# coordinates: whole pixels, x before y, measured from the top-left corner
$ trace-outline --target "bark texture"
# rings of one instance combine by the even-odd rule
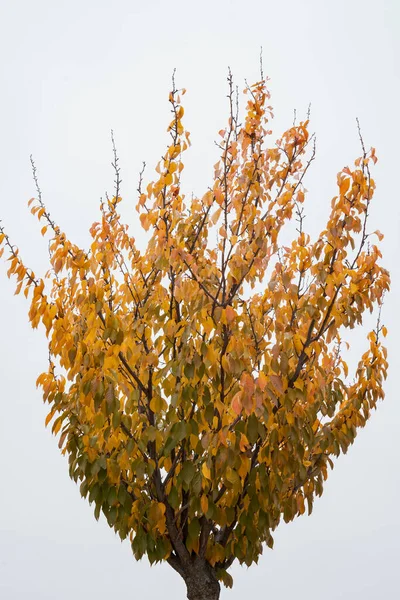
[[[193,564],[193,568],[189,572],[185,573],[184,579],[187,587],[187,596],[188,600],[218,600],[220,596],[220,585],[217,579],[214,571],[210,565],[203,559],[197,558]]]
[[[206,560],[198,556],[184,564],[175,556],[171,556],[168,560],[169,564],[180,574],[186,583],[188,600],[219,600],[220,594],[220,585],[214,570]]]

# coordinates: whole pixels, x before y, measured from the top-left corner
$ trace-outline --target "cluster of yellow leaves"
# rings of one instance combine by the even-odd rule
[[[215,166],[214,183],[202,197],[186,202],[181,190],[182,156],[190,142],[182,123],[183,111],[177,89],[171,93],[171,142],[156,169],[157,179],[140,192],[137,206],[142,226],[151,235],[145,253],[140,253],[118,214],[119,192],[102,207],[101,220],[91,226],[92,246],[87,252],[74,245],[51,219],[40,197],[31,209],[43,225],[41,234],[51,231],[49,272],[40,280],[24,264],[2,228],[0,243],[9,250],[10,274],[17,278],[17,292],[32,293],[29,318],[33,328],[43,322],[49,342],[50,366],[37,380],[51,409],[46,424],[53,419],[53,433],[61,432],[59,446],[69,456],[71,477],[81,482],[81,493],[101,511],[123,539],[129,535],[136,558],[147,553],[151,561],[173,558],[182,562],[193,554],[202,556],[226,578],[226,570],[235,558],[250,565],[256,559],[282,517],[288,521],[312,508],[313,496],[321,494],[331,456],[346,451],[379,399],[387,369],[386,352],[379,339],[380,328],[369,335],[369,351],[362,356],[353,384],[346,383],[348,370],[340,351],[341,331],[361,323],[363,312],[381,304],[383,294],[389,287],[389,274],[379,265],[380,250],[367,240],[367,215],[375,187],[368,166],[376,160],[374,149],[338,175],[338,192],[326,227],[315,242],[301,229],[290,247],[278,247],[279,232],[304,202],[303,178],[312,160],[307,154],[310,144],[307,121],[291,127],[272,149],[266,146],[271,109],[264,80],[245,90],[248,100],[243,126],[239,126],[230,91],[231,111],[228,127],[220,132],[221,158]],[[257,282],[264,282],[264,292],[246,295]],[[267,283],[263,279],[269,265],[273,273]]]

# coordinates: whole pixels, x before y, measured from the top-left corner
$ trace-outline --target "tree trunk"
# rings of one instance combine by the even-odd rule
[[[168,563],[180,574],[186,583],[188,600],[219,600],[220,594],[220,586],[214,570],[211,566],[205,559],[198,556],[194,558],[186,559],[184,563],[173,553],[168,559]]]
[[[184,578],[187,588],[187,596],[188,600],[218,600],[220,596],[220,585],[212,568],[204,559],[196,558],[190,571],[186,571]]]

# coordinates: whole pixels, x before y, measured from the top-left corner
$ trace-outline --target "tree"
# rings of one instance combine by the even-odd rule
[[[49,367],[36,379],[50,408],[46,422],[59,437],[59,447],[69,458],[69,475],[80,484],[80,493],[93,504],[96,519],[102,513],[122,539],[129,537],[136,560],[147,554],[151,563],[165,560],[186,580],[188,600],[215,600],[220,596],[220,582],[232,586],[228,569],[235,560],[250,565],[258,560],[264,544],[273,545],[272,533],[282,518],[287,522],[312,509],[314,496],[321,496],[332,458],[346,451],[384,393],[382,387],[387,371],[386,351],[379,338],[387,332],[380,322],[368,336],[368,345],[350,382],[343,352],[342,333],[362,323],[363,312],[381,304],[384,292],[389,289],[389,273],[379,265],[380,252],[367,228],[368,213],[375,187],[369,168],[376,161],[375,150],[366,151],[361,136],[362,156],[338,174],[338,189],[326,227],[314,242],[303,228],[304,177],[314,158],[315,148],[307,120],[289,128],[272,148],[266,144],[272,115],[265,78],[245,90],[248,100],[243,124],[239,123],[232,78],[229,73],[229,123],[219,134],[220,161],[215,165],[214,182],[202,197],[187,201],[181,191],[182,157],[189,144],[189,134],[182,125],[181,92],[174,87],[169,97],[172,114],[169,145],[156,170],[157,178],[144,189],[142,171],[139,182],[137,207],[142,227],[149,233],[146,252],[140,252],[118,212],[121,180],[114,140],[115,195],[101,203],[101,220],[91,227],[92,244],[88,251],[77,247],[54,222],[42,200],[33,163],[38,198],[29,200],[31,211],[42,224],[41,235],[49,234],[50,269],[42,279],[27,267],[2,226],[0,234],[1,253],[8,251],[10,264],[8,275],[17,277],[17,291],[30,298],[29,317],[32,327],[44,324],[49,346]],[[298,225],[291,246],[279,246],[281,228],[297,218]]]

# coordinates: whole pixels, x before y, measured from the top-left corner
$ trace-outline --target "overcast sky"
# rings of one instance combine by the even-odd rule
[[[400,542],[399,495],[400,491],[399,446],[400,405],[396,376],[400,370],[399,275],[400,204],[399,191],[399,52],[400,2],[396,0],[299,1],[237,0],[170,1],[102,0],[0,0],[1,91],[0,96],[0,217],[28,263],[37,273],[46,269],[47,246],[25,204],[35,194],[28,155],[35,155],[44,199],[53,216],[78,244],[87,244],[89,225],[98,218],[99,197],[112,188],[110,129],[114,129],[122,169],[124,212],[140,242],[135,202],[138,173],[144,159],[150,167],[156,163],[167,144],[168,98],[172,69],[177,68],[176,83],[187,88],[185,122],[194,144],[187,155],[184,182],[185,192],[202,194],[210,183],[217,156],[213,141],[227,120],[226,79],[228,64],[241,90],[246,77],[250,83],[258,79],[260,45],[264,55],[264,70],[269,76],[275,115],[274,136],[292,124],[294,108],[301,117],[312,102],[311,129],[317,133],[317,158],[307,176],[308,201],[306,225],[311,232],[322,230],[335,190],[336,172],[360,155],[355,119],[359,117],[366,146],[375,145],[379,159],[373,173],[378,185],[371,216],[371,228],[384,231],[384,263],[391,271],[393,287],[385,303],[383,320],[388,327],[390,375],[386,385],[386,397],[347,455],[338,460],[311,517],[304,516],[276,530],[274,551],[266,549],[258,567],[233,567],[234,589],[222,591],[222,598],[257,597],[306,600],[398,598]],[[48,367],[44,331],[30,331],[25,298],[13,297],[14,285],[6,281],[4,262],[0,266],[0,597],[5,600],[52,600],[130,598],[171,600],[186,597],[183,582],[168,565],[150,567],[146,559],[135,563],[128,541],[122,544],[103,520],[95,521],[92,510],[68,475],[67,465],[44,421],[47,412],[35,387],[36,376]],[[365,348],[365,332],[355,333],[351,360],[355,361]]]

